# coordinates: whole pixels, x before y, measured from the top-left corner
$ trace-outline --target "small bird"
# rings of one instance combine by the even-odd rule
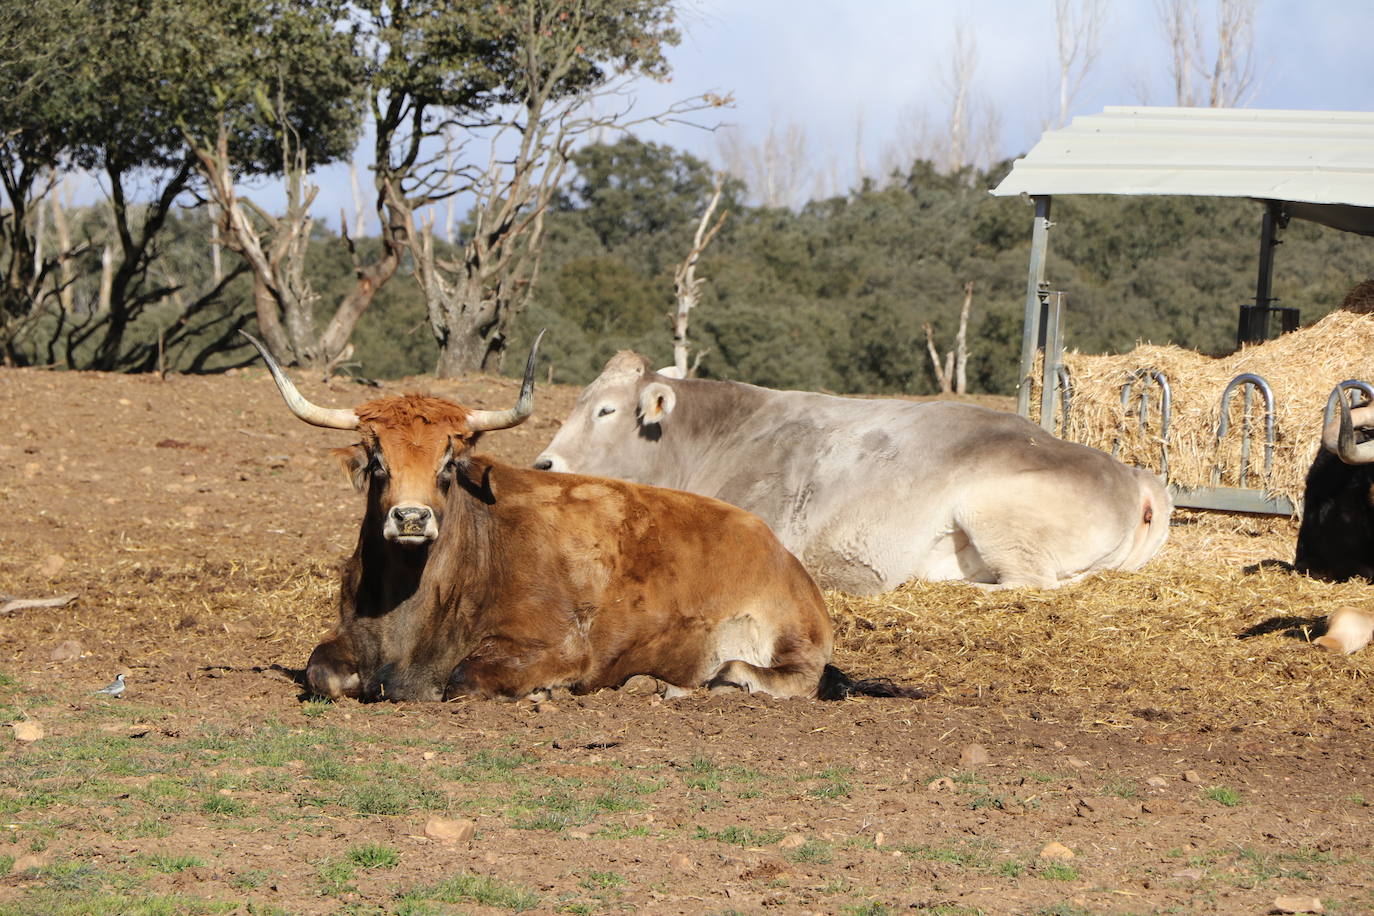
[[[116,674],[115,680],[108,685],[92,692],[95,694],[102,695],[107,695],[113,698],[118,698],[124,693],[126,686],[124,673]]]

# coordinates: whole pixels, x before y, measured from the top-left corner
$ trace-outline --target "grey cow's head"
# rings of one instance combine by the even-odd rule
[[[654,372],[646,358],[630,351],[621,351],[609,360],[602,372],[582,393],[554,439],[533,464],[536,469],[607,476],[642,482],[647,468],[652,465],[664,422],[676,405],[676,392],[669,382],[676,377],[674,370]]]

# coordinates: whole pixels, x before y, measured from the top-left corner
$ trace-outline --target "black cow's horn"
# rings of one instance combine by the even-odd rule
[[[508,428],[518,425],[530,416],[533,410],[533,381],[537,351],[545,331],[541,330],[534,340],[529,354],[519,397],[515,406],[506,410],[470,410],[468,424],[472,432],[480,432]]]
[[[1374,405],[1366,405],[1356,409],[1357,419],[1352,417],[1352,412],[1344,396],[1339,396],[1340,418],[1332,420],[1323,431],[1322,444],[1325,449],[1335,454],[1346,464],[1357,465],[1374,463],[1374,441],[1357,443],[1354,431],[1357,425],[1361,427],[1374,424]]]
[[[351,430],[359,428],[359,418],[353,410],[326,408],[312,403],[303,396],[285,374],[262,343],[245,331],[240,330],[240,334],[247,338],[257,349],[266,363],[289,409],[302,420],[313,425],[328,428]]]

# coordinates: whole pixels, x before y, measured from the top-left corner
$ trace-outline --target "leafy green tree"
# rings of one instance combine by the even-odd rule
[[[348,9],[340,3],[305,0],[267,5],[251,0],[220,4],[218,15],[204,25],[198,37],[208,50],[201,62],[213,105],[211,120],[179,122],[220,219],[224,239],[252,269],[257,325],[268,346],[281,360],[327,371],[344,355],[352,330],[375,290],[371,282],[360,277],[319,331],[315,319],[317,296],[304,269],[311,236],[311,205],[318,190],[307,181],[309,167],[346,157],[356,144],[362,121],[361,62],[352,34],[342,27]],[[238,193],[239,179],[264,174],[282,174],[286,193],[286,213],[274,216]]]
[[[665,47],[679,40],[668,0],[520,0],[458,4],[413,0],[384,4],[377,0],[360,5],[375,54],[371,69],[373,109],[377,128],[377,180],[391,246],[410,250],[440,351],[437,372],[442,376],[500,369],[512,323],[523,308],[539,272],[547,210],[565,178],[573,145],[594,131],[623,129],[635,121],[617,112],[596,114],[593,99],[617,91],[631,78],[666,76]],[[474,202],[458,255],[446,258],[417,211],[461,192]],[[469,158],[464,142],[487,152]]]
[[[237,174],[268,174],[283,169],[276,123],[252,113],[265,97],[263,86],[277,87],[301,148],[309,148],[318,162],[347,152],[352,146],[358,119],[357,108],[336,104],[341,83],[334,74],[320,76],[316,46],[305,40],[307,20],[319,36],[331,41],[341,9],[308,0],[270,5],[247,0],[208,3],[165,0],[90,1],[81,3],[0,4],[0,18],[27,53],[1,69],[0,123],[18,125],[3,136],[7,194],[16,217],[5,243],[10,260],[35,246],[27,217],[35,202],[38,177],[78,168],[99,176],[109,201],[109,230],[59,257],[84,257],[87,271],[104,248],[108,250],[99,298],[65,311],[46,325],[58,337],[47,344],[67,365],[106,369],[148,367],[157,357],[160,335],[134,333],[134,329],[180,290],[155,269],[159,238],[175,208],[195,186],[196,162],[185,136],[213,136],[215,126],[224,123]],[[50,302],[41,292],[47,280],[7,278],[4,311],[10,319],[26,307],[16,300],[27,296],[30,315],[43,313]],[[223,289],[182,302],[193,313],[205,309]],[[7,360],[22,361],[12,333],[3,333]],[[292,90],[284,89],[283,76],[292,76]]]

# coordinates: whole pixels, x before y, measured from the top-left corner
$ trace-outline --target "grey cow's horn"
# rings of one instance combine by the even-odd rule
[[[1344,396],[1338,398],[1340,410],[1340,417],[1331,421],[1323,431],[1322,440],[1323,448],[1335,454],[1346,464],[1357,465],[1374,463],[1374,440],[1357,444],[1354,431],[1357,426],[1362,427],[1374,425],[1374,404],[1361,406],[1352,412]]]
[[[470,410],[468,425],[473,433],[508,428],[518,425],[530,416],[533,410],[533,380],[537,351],[545,330],[541,330],[534,340],[529,354],[519,397],[515,406],[506,410]]]
[[[244,330],[238,331],[255,346],[266,363],[289,409],[299,418],[306,422],[320,427],[349,430],[357,429],[359,425],[359,418],[353,410],[326,408],[315,404],[306,399],[297,389],[261,342]]]

